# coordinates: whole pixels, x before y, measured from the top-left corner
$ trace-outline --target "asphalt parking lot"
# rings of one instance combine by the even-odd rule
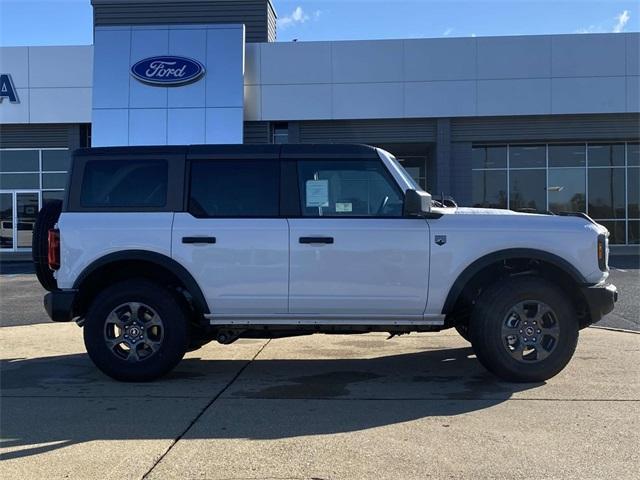
[[[640,377],[637,366],[640,360],[640,334],[592,328],[583,330],[574,359],[562,373],[545,383],[511,384],[497,380],[479,365],[470,346],[454,332],[402,336],[387,340],[383,333],[358,336],[321,335],[278,340],[241,340],[230,346],[211,344],[189,354],[167,378],[148,384],[125,384],[112,381],[94,368],[84,350],[80,329],[73,324],[48,323],[41,306],[42,292],[31,275],[14,266],[0,277],[1,322],[0,335],[0,477],[32,479],[92,478],[293,479],[551,478],[636,478],[640,457]],[[638,331],[639,270],[633,262],[619,265],[611,274],[622,294],[618,307],[602,324]]]

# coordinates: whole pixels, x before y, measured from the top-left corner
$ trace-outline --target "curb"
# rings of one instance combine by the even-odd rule
[[[605,330],[619,332],[623,333],[640,334],[640,331],[625,329],[612,327],[602,326],[592,325],[588,328],[592,328]]]

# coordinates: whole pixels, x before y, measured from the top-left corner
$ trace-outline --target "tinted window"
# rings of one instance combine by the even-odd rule
[[[546,208],[546,193],[545,189],[546,179],[546,174],[545,170],[515,170],[510,173],[510,208],[514,210],[539,211],[544,211]]]
[[[497,208],[507,208],[507,176],[506,171],[495,170],[472,171],[472,198],[474,207]]]
[[[81,195],[81,205],[87,207],[161,207],[166,204],[167,188],[167,162],[163,160],[101,160],[99,161],[89,161],[85,167]]]
[[[588,173],[588,186],[589,190],[588,213],[593,219],[605,219],[624,218],[625,214],[625,169],[591,168]]]
[[[549,145],[549,167],[568,167],[583,166],[586,164],[585,149],[585,144],[581,144],[577,145]]]
[[[510,168],[521,168],[542,167],[546,167],[546,149],[545,145],[534,145],[530,146],[509,146],[509,158]]]
[[[280,174],[279,161],[275,160],[198,160],[191,163],[191,181],[189,205],[189,212],[198,217],[279,217],[279,180]]]
[[[314,217],[321,216],[339,217],[358,216],[385,217],[402,217],[403,196],[381,162],[373,160],[335,161],[309,160],[298,162],[299,187],[301,198],[301,211],[304,216]]]

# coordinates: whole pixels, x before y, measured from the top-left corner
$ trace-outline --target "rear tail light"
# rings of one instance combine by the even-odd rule
[[[597,242],[597,249],[598,263],[600,270],[604,272],[608,271],[608,240],[607,235],[599,234]]]
[[[54,270],[58,270],[60,267],[60,233],[58,229],[50,229],[48,232],[48,264],[50,269]]]

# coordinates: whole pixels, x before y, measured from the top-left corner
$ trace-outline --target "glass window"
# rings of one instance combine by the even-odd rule
[[[625,160],[624,144],[590,144],[588,147],[588,158],[589,166],[624,166]]]
[[[189,212],[198,217],[279,217],[279,182],[280,172],[279,161],[275,160],[198,160],[191,163],[191,184],[189,204]]]
[[[43,203],[44,203],[50,200],[64,200],[65,192],[63,191],[43,191],[42,194],[42,199]]]
[[[507,150],[506,146],[483,146],[479,147],[474,147],[472,151],[472,167],[476,169],[485,168],[506,168],[507,162]]]
[[[640,143],[627,143],[627,166],[640,166]]]
[[[509,145],[509,168],[526,168],[541,167],[546,168],[547,164],[547,153],[545,145]]]
[[[545,189],[546,183],[546,170],[514,170],[510,172],[510,208],[513,210],[542,211],[546,210],[546,193]]]
[[[68,173],[43,173],[42,178],[42,188],[51,189],[58,189],[66,187]]]
[[[32,244],[32,237],[38,211],[38,193],[16,193],[17,241],[17,248],[30,248]]]
[[[628,194],[627,192],[628,200],[628,214],[629,218],[640,218],[640,168],[628,168],[627,171],[628,177],[627,182]]]
[[[628,220],[628,244],[640,244],[640,221],[634,220]]]
[[[606,221],[596,220],[596,222],[604,226],[609,230],[610,234],[609,240],[611,244],[624,244],[626,240],[625,239],[625,221]]]
[[[0,193],[0,248],[13,248],[13,194],[9,193]]]
[[[163,160],[99,160],[86,162],[81,193],[81,204],[86,207],[160,207],[165,205],[167,192],[167,162]]]
[[[586,164],[585,149],[585,144],[578,144],[574,145],[549,145],[549,167],[572,167],[585,166]]]
[[[301,210],[304,216],[324,216],[339,217],[358,216],[381,217],[402,217],[404,197],[380,162],[373,160],[335,161],[305,160],[298,163],[299,185],[302,205]]]
[[[585,169],[567,168],[555,168],[549,169],[548,178],[548,192],[549,210],[555,213],[566,212],[586,212],[586,173]]]
[[[71,160],[70,153],[68,150],[42,150],[42,167],[43,171],[67,171],[69,168]]]
[[[0,150],[0,172],[35,172],[39,171],[39,150],[18,150],[14,151],[10,150]]]
[[[472,172],[472,199],[474,207],[497,208],[507,208],[507,175],[505,170],[477,170]]]
[[[398,160],[405,171],[413,180],[416,184],[420,186],[423,190],[426,189],[426,157],[406,157],[404,158],[399,158]]]
[[[5,174],[0,174],[0,189],[40,189],[39,174],[37,173],[7,173]]]
[[[288,143],[288,123],[275,123],[272,128],[272,144],[284,144]]]
[[[595,219],[625,218],[625,169],[615,168],[611,169],[601,168],[589,168],[588,173],[589,202],[588,209],[588,214]]]

